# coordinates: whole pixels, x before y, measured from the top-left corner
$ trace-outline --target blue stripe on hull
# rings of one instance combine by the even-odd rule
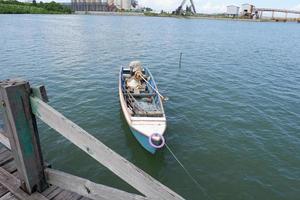
[[[131,129],[130,127],[131,131],[140,144],[148,151],[153,154],[155,154],[156,150],[156,148],[152,147],[149,142],[149,138],[146,136],[140,133],[132,128]]]

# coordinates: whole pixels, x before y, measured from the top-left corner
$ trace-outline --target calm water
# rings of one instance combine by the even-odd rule
[[[166,18],[91,16],[21,15],[0,15],[0,79],[19,77],[27,79],[34,85],[43,84],[47,87],[51,105],[117,152],[186,198],[194,200],[207,199],[225,200],[230,199],[252,200],[251,199],[294,200],[299,199],[300,191],[300,25],[295,23],[259,23],[205,20],[190,20]],[[166,149],[153,157],[141,148],[130,132],[120,110],[117,90],[118,72],[120,67],[137,58],[150,68],[162,93],[171,99],[164,105],[168,117],[167,142],[179,158],[202,186],[204,190],[198,189]],[[56,168],[102,183],[130,191],[134,191],[102,166],[98,164],[61,136],[40,121],[40,132],[45,159]],[[179,52],[183,52],[182,68],[178,69]]]

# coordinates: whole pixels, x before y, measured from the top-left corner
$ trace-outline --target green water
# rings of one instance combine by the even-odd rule
[[[55,15],[0,15],[0,79],[21,77],[28,80],[34,85],[45,84],[50,98],[49,104],[130,161],[187,199],[195,200],[206,199],[226,200],[231,199],[252,200],[250,199],[294,200],[299,199],[300,191],[300,25],[295,23],[255,23],[247,22],[138,17]],[[133,137],[121,113],[117,92],[119,67],[137,59],[149,67],[156,80],[161,93],[170,99],[165,105],[168,123],[166,134],[167,143],[177,156],[200,184],[203,190],[199,189],[166,149],[153,156],[146,152]],[[130,191],[134,190],[57,133],[39,121],[39,127],[44,157],[54,168],[66,171],[98,182]],[[178,66],[180,52],[183,53],[181,70]]]

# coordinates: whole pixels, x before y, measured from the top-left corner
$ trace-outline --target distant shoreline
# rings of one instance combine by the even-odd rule
[[[167,14],[144,13],[132,12],[112,12],[92,11],[75,11],[74,14],[81,15],[90,15],[109,16],[136,16],[155,17],[165,17],[183,19],[199,19],[218,20],[238,21],[258,22],[296,22],[300,23],[300,19],[298,19],[290,18],[286,20],[282,18],[272,19],[268,18],[260,19],[255,19],[237,18],[233,18],[220,16],[216,15],[206,16],[182,16]]]

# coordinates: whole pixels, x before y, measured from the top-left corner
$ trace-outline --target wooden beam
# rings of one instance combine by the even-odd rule
[[[100,163],[106,167],[118,176],[136,189],[147,197],[154,199],[167,200],[183,199],[183,198],[168,188],[134,165],[106,146],[101,142],[77,125],[65,117],[50,106],[39,99],[35,97],[31,97],[32,110],[35,115],[55,130],[74,144]]]
[[[29,195],[22,190],[20,188],[21,182],[13,175],[7,172],[7,171],[0,167],[0,184],[4,186],[6,188],[15,196],[19,199],[22,200],[48,200],[47,198],[42,195],[38,193],[34,193],[31,195]]]
[[[80,195],[87,197],[91,199],[98,200],[99,198],[105,200],[125,200],[123,199],[130,200],[146,200],[148,199],[144,197],[139,195],[133,194],[119,190],[114,188],[99,184],[94,183],[86,179],[82,178],[56,170],[50,168],[46,168],[45,171],[46,177],[49,184],[57,186],[65,190],[72,191],[70,192],[75,192]]]
[[[39,138],[37,128],[35,116],[31,113],[30,101],[29,97],[30,93],[30,87],[28,82],[19,80],[7,80],[5,81],[0,81],[0,91],[3,107],[4,123],[7,136],[8,137],[13,156],[15,160],[17,167],[20,180],[23,182],[22,187],[24,190],[30,194],[35,191],[43,191],[47,186],[46,180],[44,174],[44,170]]]
[[[34,87],[31,88],[33,96],[37,97],[47,103],[48,101],[49,103],[49,101],[46,90],[45,86],[41,85],[42,86]]]
[[[10,143],[9,140],[5,135],[2,129],[0,129],[0,141],[3,145],[9,149],[11,149]]]

